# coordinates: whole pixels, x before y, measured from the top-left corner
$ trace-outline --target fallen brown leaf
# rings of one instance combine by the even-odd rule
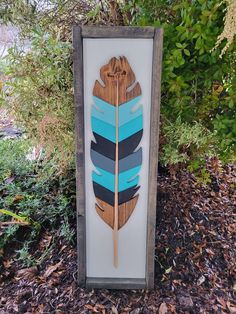
[[[227,303],[226,301],[227,307],[230,312],[230,313],[235,314],[236,312],[236,306],[231,304],[228,300]]]
[[[181,249],[180,247],[176,247],[176,254],[180,254],[182,250]]]
[[[116,307],[114,306],[112,306],[111,310],[111,314],[118,314],[118,311]]]
[[[44,278],[48,278],[52,273],[58,269],[62,262],[61,261],[57,263],[57,264],[49,266],[45,272],[43,276]]]
[[[89,304],[86,304],[85,307],[86,308],[89,310],[90,310],[95,313],[98,313],[98,309],[97,311],[96,306],[93,306]]]
[[[169,311],[168,310],[167,306],[165,302],[164,302],[160,305],[158,313],[161,314],[165,314]]]
[[[42,314],[44,310],[44,307],[46,307],[42,304],[41,303],[35,311],[35,314]]]
[[[35,266],[31,266],[33,267],[21,269],[17,271],[15,278],[16,279],[18,280],[23,278],[26,279],[33,279],[38,273],[38,268]]]
[[[24,200],[24,196],[22,195],[16,195],[14,198],[14,202],[17,202],[22,200],[23,198]]]
[[[13,262],[12,258],[11,260],[9,260],[3,261],[4,268],[6,269],[10,268]]]

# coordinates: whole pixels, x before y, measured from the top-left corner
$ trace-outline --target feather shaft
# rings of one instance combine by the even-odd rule
[[[118,200],[118,189],[119,183],[118,179],[119,171],[119,92],[118,94],[119,88],[119,80],[117,75],[116,86],[116,146],[115,167],[115,198],[114,205],[115,203],[114,210],[114,227],[113,231],[114,251],[114,255],[113,259],[114,259],[113,263],[116,268],[118,267],[118,219],[119,221],[118,212],[118,205],[119,207]]]

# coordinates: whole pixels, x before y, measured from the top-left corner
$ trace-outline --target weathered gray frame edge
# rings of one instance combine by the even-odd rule
[[[111,289],[142,289],[146,288],[146,281],[145,279],[127,278],[95,278],[87,277],[86,282],[86,287],[89,288]]]
[[[75,110],[76,142],[76,155],[77,159],[76,163],[77,201],[77,237],[78,271],[78,282],[80,286],[85,286],[89,288],[126,289],[141,289],[145,288],[150,289],[154,289],[154,265],[155,243],[156,211],[156,200],[157,178],[159,136],[160,102],[161,69],[162,55],[163,30],[150,27],[126,27],[122,26],[114,27],[104,26],[98,27],[82,26],[73,26],[73,44],[74,52],[73,56],[74,70],[74,88]],[[85,174],[84,151],[84,119],[83,86],[83,45],[82,38],[153,38],[153,56],[152,79],[151,112],[150,145],[149,181],[148,204],[147,231],[146,279],[108,278],[86,278],[86,245],[85,222]]]
[[[159,135],[160,113],[161,84],[162,55],[163,37],[163,29],[155,29],[153,43],[153,56],[152,79],[151,109],[150,133],[149,164],[149,176],[148,199],[147,229],[147,245],[146,272],[146,285],[148,289],[154,289],[154,268],[155,246],[156,215],[157,182],[158,162]]]
[[[85,286],[86,276],[86,233],[85,210],[85,172],[84,149],[84,111],[83,88],[83,53],[82,34],[82,30],[80,26],[73,26],[73,62],[74,84],[74,92],[75,114],[76,145],[76,192],[77,214],[77,239],[78,273],[78,282],[80,286]]]
[[[82,37],[85,38],[153,38],[154,36],[154,28],[152,27],[137,27],[115,26],[83,26],[82,29]]]

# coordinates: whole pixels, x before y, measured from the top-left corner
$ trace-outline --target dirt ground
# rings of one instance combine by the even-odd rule
[[[62,313],[112,313],[116,314],[127,313],[134,314],[157,313],[161,314],[168,313],[236,313],[236,194],[235,190],[236,176],[236,166],[228,166],[223,169],[217,160],[213,160],[209,163],[212,183],[208,186],[200,186],[193,175],[183,172],[171,177],[168,173],[161,169],[158,179],[158,193],[155,266],[156,270],[155,287],[154,291],[136,290],[127,291],[89,290],[79,288],[76,283],[76,247],[67,245],[46,230],[42,235],[37,248],[32,254],[37,258],[37,250],[43,251],[55,242],[48,258],[40,266],[21,269],[12,256],[5,256],[0,277],[0,313],[53,313],[57,314]]]

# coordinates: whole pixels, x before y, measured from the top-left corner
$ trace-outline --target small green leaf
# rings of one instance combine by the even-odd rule
[[[198,50],[202,48],[202,41],[201,37],[198,37],[197,41],[196,42],[195,48]]]
[[[234,102],[232,98],[229,102],[228,106],[230,107],[228,108],[232,108],[230,109],[234,108]]]
[[[28,224],[30,223],[28,218],[23,216],[18,215],[11,211],[3,209],[0,209],[0,213],[11,216],[12,217],[21,222],[26,223],[24,224]]]
[[[184,49],[184,52],[186,56],[190,56],[190,51],[188,49]]]

